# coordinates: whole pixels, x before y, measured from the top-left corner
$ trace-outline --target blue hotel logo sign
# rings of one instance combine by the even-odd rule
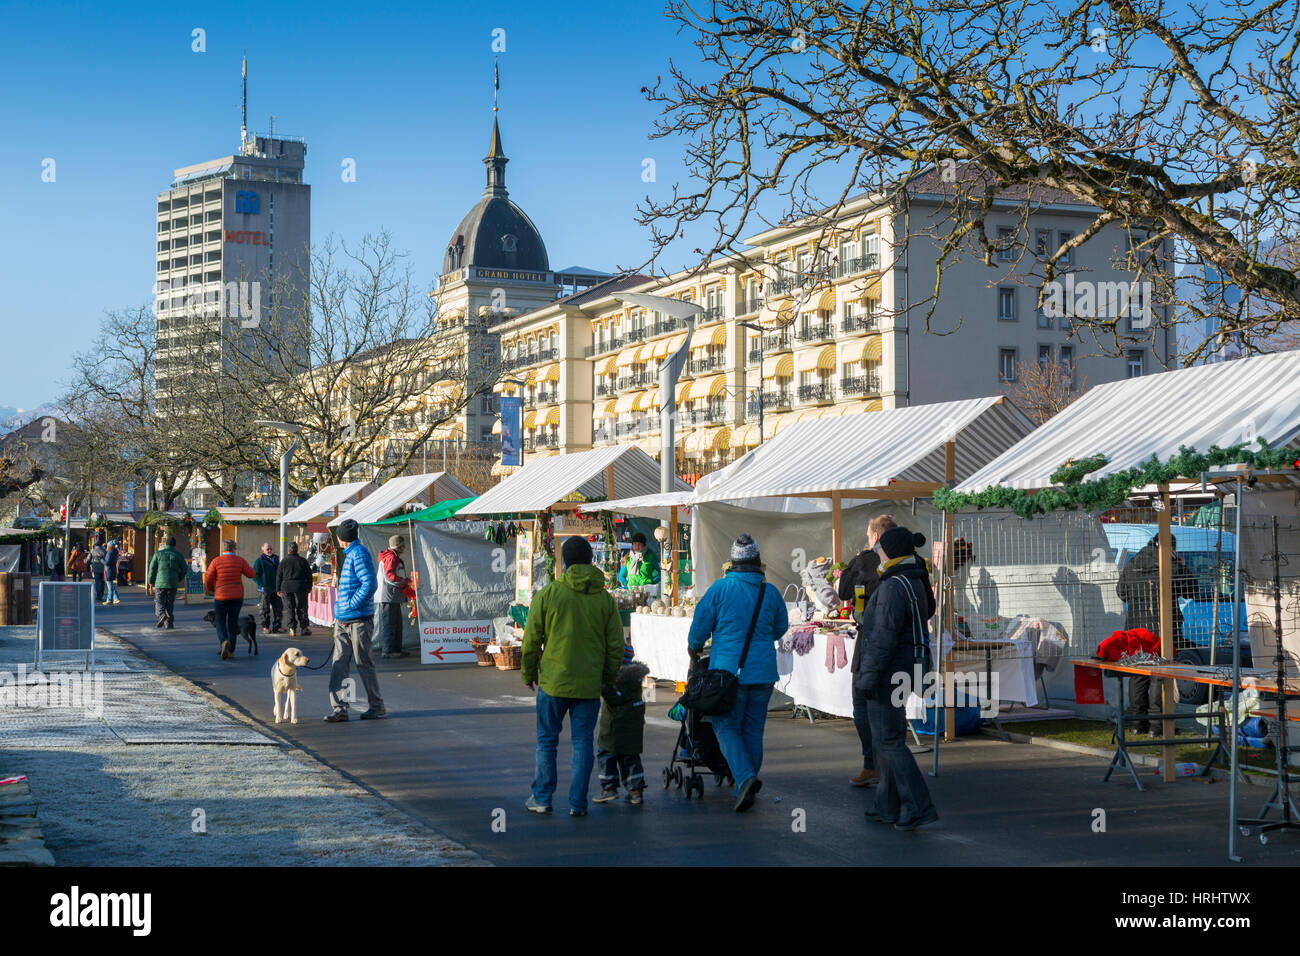
[[[235,195],[235,213],[258,214],[260,207],[260,201],[257,193],[250,191],[238,191]]]

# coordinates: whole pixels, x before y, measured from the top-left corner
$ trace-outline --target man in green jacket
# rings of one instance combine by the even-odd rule
[[[189,564],[175,547],[175,536],[169,536],[166,540],[166,546],[155,554],[151,559],[147,575],[147,582],[153,589],[157,624],[157,628],[174,629],[174,605],[177,589],[185,582]]]
[[[605,588],[604,573],[591,565],[593,551],[585,538],[567,537],[560,551],[564,567],[563,574],[536,594],[529,609],[522,653],[522,680],[536,694],[537,732],[536,771],[526,809],[541,814],[552,813],[551,801],[557,785],[556,754],[565,713],[571,713],[572,778],[569,793],[570,816],[587,816],[589,782],[594,763],[594,735],[599,714],[601,686],[616,681],[621,664],[624,646],[623,630],[617,605]]]

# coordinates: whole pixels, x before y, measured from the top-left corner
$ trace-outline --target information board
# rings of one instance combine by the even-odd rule
[[[38,670],[47,654],[81,653],[86,655],[87,665],[93,669],[94,631],[93,583],[89,582],[58,582],[42,581],[38,591],[38,617],[37,664]]]

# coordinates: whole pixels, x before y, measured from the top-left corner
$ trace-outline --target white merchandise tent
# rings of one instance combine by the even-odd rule
[[[357,481],[330,485],[319,490],[303,502],[286,513],[284,520],[286,524],[305,523],[328,515],[332,516],[336,507],[348,504],[371,487],[372,481]]]
[[[331,520],[328,524],[332,529],[342,521],[350,518],[361,524],[378,521],[400,512],[406,504],[429,492],[428,506],[440,501],[473,497],[473,491],[445,471],[426,474],[391,478],[356,505]]]

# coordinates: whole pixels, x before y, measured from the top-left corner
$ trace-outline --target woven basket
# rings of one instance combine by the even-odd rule
[[[500,670],[521,670],[522,654],[522,647],[518,645],[504,645],[499,648],[499,654],[493,655],[495,666]]]
[[[487,642],[471,642],[476,655],[476,665],[482,667],[491,666],[495,665],[494,656],[489,653],[487,649],[489,645]]]

